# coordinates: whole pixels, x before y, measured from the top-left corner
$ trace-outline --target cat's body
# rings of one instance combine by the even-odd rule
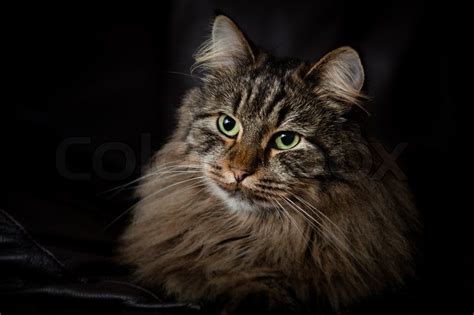
[[[226,313],[239,312],[259,299],[269,310],[283,308],[283,312],[298,311],[326,304],[338,308],[386,287],[402,283],[404,276],[410,271],[412,250],[407,238],[417,219],[406,186],[391,175],[375,179],[365,172],[357,172],[361,160],[373,162],[376,158],[371,152],[359,123],[347,115],[361,104],[359,91],[363,82],[363,71],[352,49],[344,48],[330,54],[314,65],[288,60],[279,60],[249,47],[243,36],[227,18],[218,17],[214,25],[214,51],[208,47],[197,57],[210,68],[202,87],[191,90],[186,96],[180,109],[178,127],[171,139],[155,156],[138,191],[139,201],[134,212],[133,220],[123,236],[121,250],[124,261],[136,267],[135,275],[139,281],[153,287],[160,287],[181,302],[218,302]],[[219,35],[226,38],[225,47],[218,48]],[[282,136],[283,129],[293,131]],[[291,148],[289,139],[297,140]],[[238,123],[237,135],[233,134]]]

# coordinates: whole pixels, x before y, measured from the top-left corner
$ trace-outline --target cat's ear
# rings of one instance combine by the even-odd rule
[[[203,68],[206,70],[221,69],[225,69],[237,67],[243,63],[253,62],[255,58],[251,47],[244,35],[233,21],[225,15],[219,15],[214,20],[212,28],[211,38],[203,44],[199,50],[194,55],[196,62],[193,68]]]
[[[358,104],[362,96],[361,90],[364,83],[364,70],[358,53],[350,47],[345,46],[334,50],[327,54],[314,64],[306,74],[304,78],[311,78],[316,79],[315,89],[318,93],[327,95],[342,101],[350,103]]]

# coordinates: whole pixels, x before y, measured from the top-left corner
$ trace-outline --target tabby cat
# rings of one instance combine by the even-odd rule
[[[197,68],[202,69],[202,85],[188,91],[180,107],[177,128],[167,143],[154,157],[138,189],[139,201],[134,210],[132,221],[121,238],[121,261],[134,266],[136,280],[144,285],[162,290],[176,301],[201,303],[214,306],[220,314],[238,314],[250,309],[260,313],[300,313],[323,309],[342,310],[363,298],[389,287],[400,285],[410,272],[413,250],[408,238],[416,220],[416,212],[406,185],[390,173],[380,179],[371,176],[373,168],[360,168],[367,160],[376,167],[377,158],[370,146],[365,131],[364,106],[366,99],[361,91],[364,81],[364,72],[358,53],[348,46],[334,50],[315,63],[277,58],[254,46],[228,17],[220,15],[214,19],[211,37],[195,54]]]

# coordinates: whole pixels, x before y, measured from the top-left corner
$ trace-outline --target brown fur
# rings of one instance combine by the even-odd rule
[[[363,72],[346,73],[351,62],[360,63],[358,55],[349,48],[333,53],[314,66],[299,62],[275,63],[270,55],[253,50],[248,64],[242,63],[242,56],[229,62],[223,62],[223,51],[220,47],[219,66],[212,62],[203,86],[189,91],[179,112],[179,124],[172,138],[155,156],[138,190],[139,201],[135,209],[133,219],[122,238],[121,256],[123,261],[134,266],[136,279],[151,287],[163,287],[166,293],[180,301],[191,302],[213,301],[220,304],[225,313],[239,312],[252,296],[264,296],[266,307],[270,309],[286,306],[285,312],[293,312],[327,303],[336,309],[392,285],[399,285],[410,271],[412,250],[408,238],[411,228],[416,225],[416,213],[405,185],[389,175],[375,181],[366,173],[358,173],[354,150],[355,144],[362,144],[356,152],[366,160],[374,160],[359,123],[343,116],[349,112],[358,110],[351,105],[361,105]],[[282,152],[266,147],[278,129],[276,116],[284,110],[289,113],[284,123],[305,137],[298,149]],[[225,138],[216,129],[215,122],[219,112],[231,112],[236,103],[235,92],[240,96],[238,109],[233,113],[242,125],[242,131],[236,139]],[[215,193],[209,181],[224,189],[240,188],[245,197],[263,201],[252,205],[252,210],[237,210],[229,205],[231,201]],[[234,167],[249,170],[248,184],[241,186],[226,179]],[[271,113],[259,113],[276,98],[282,88],[287,92],[281,101],[271,108]],[[247,45],[240,43],[237,47],[246,47],[244,53],[248,56]],[[212,60],[212,56],[206,56],[203,60]],[[230,58],[236,58],[234,49]]]

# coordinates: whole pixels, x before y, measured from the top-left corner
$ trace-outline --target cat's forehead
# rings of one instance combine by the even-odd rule
[[[279,103],[285,101],[285,98],[288,97],[288,89],[285,78],[271,73],[262,73],[258,75],[251,75],[243,76],[238,88],[235,92],[238,94],[240,99],[234,111],[237,115],[249,118],[259,116],[268,116],[270,109]]]
[[[314,99],[306,88],[296,81],[295,76],[296,68],[284,68],[282,69],[274,69],[252,72],[242,76],[237,88],[234,93],[233,114],[248,123],[257,122],[259,127],[266,126],[270,128],[278,126],[286,121],[290,118],[298,118],[300,122],[312,118],[307,115],[308,110],[314,107]]]
[[[316,97],[302,81],[298,79],[298,72],[301,68],[301,63],[281,64],[268,63],[260,67],[243,69],[237,73],[231,75],[223,74],[215,77],[207,83],[207,93],[209,104],[209,111],[215,113],[219,112],[231,115],[240,120],[248,134],[261,134],[286,124],[292,131],[311,132],[310,126],[314,126],[317,118],[314,114],[318,109]]]
[[[297,105],[296,95],[302,95],[303,94],[294,81],[294,74],[297,69],[284,67],[286,68],[267,66],[247,71],[243,71],[231,79],[231,91],[227,91],[227,94],[232,97],[232,110],[233,114],[246,118],[258,117],[263,118],[272,118],[272,109],[281,109],[286,106],[288,111]],[[222,85],[223,90],[230,88],[228,86]],[[292,103],[290,99],[296,99]]]

